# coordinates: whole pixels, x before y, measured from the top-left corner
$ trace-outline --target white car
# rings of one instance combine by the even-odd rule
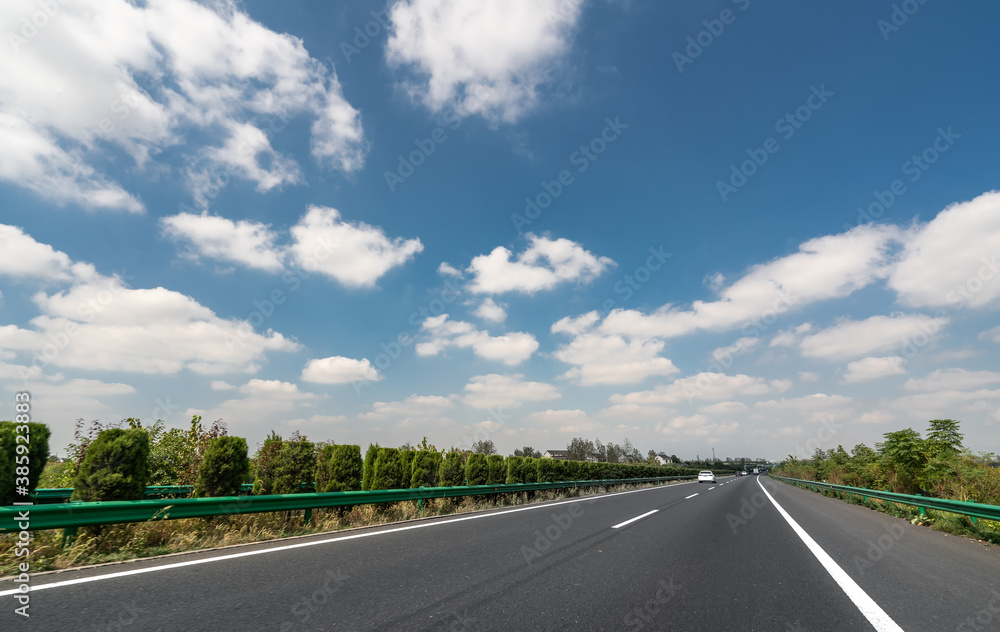
[[[712,471],[705,470],[698,473],[698,482],[701,483],[703,482],[716,483],[716,477]]]

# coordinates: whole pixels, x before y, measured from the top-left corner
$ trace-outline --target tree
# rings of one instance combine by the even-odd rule
[[[478,440],[472,444],[471,452],[486,455],[493,455],[497,454],[494,442],[488,438],[483,440]]]
[[[486,457],[487,473],[487,484],[504,484],[507,472],[504,466],[504,457],[494,454]]]
[[[401,451],[395,448],[380,448],[373,467],[372,482],[369,489],[373,490],[388,489],[398,489],[403,487],[403,477]]]
[[[275,494],[276,470],[280,453],[284,442],[281,436],[272,430],[253,458],[252,464],[254,483],[253,494],[258,495],[266,495]]]
[[[367,490],[372,489],[371,486],[373,480],[374,466],[380,447],[377,442],[369,445],[365,455],[363,465],[362,490]]]
[[[279,452],[275,468],[274,491],[271,493],[280,494],[290,494],[303,492],[302,483],[313,483],[315,478],[315,469],[316,461],[314,444],[297,435],[292,435],[296,438],[284,441]]]
[[[249,474],[250,466],[246,441],[243,437],[222,436],[214,438],[206,449],[193,490],[193,497],[204,497],[235,496],[240,493],[242,484]]]
[[[529,446],[524,446],[523,448],[514,450],[514,456],[536,458],[541,458],[541,453],[533,448]]]
[[[87,448],[86,455],[74,482],[73,500],[87,501],[140,500],[144,498],[148,472],[149,437],[142,429],[130,429],[114,428],[101,431]]]
[[[963,449],[962,441],[964,437],[959,431],[959,422],[951,419],[930,420],[929,424],[930,428],[926,440],[928,455],[932,457],[945,458],[957,456]]]
[[[415,455],[412,463],[409,487],[413,488],[438,486],[437,481],[437,477],[442,457],[440,452],[428,450],[419,450]]]
[[[438,481],[438,486],[464,486],[465,468],[463,461],[463,454],[455,450],[451,450],[442,461],[440,467]]]
[[[360,490],[363,464],[359,445],[333,445],[329,461],[328,477],[322,489],[316,491],[327,492],[354,491]]]
[[[466,475],[467,485],[486,485],[488,478],[488,472],[486,456],[482,454],[473,452],[469,454],[466,466]]]
[[[898,492],[911,494],[920,491],[916,481],[925,462],[924,451],[925,451],[924,440],[912,428],[883,434],[885,441],[877,445],[885,471],[889,478],[889,482],[894,484]]]
[[[50,429],[45,424],[32,422],[24,424],[15,422],[3,421],[0,425],[0,487],[0,505],[10,505],[16,502],[25,502],[30,501],[29,497],[16,493],[19,486],[25,487],[29,492],[36,488],[49,457],[49,445]]]
[[[651,465],[659,465],[659,462],[657,458],[656,454],[654,450],[649,450],[647,457],[647,463]]]
[[[569,453],[569,459],[577,461],[587,461],[594,457],[596,450],[592,441],[583,439],[578,437],[574,437],[567,446],[567,450]]]

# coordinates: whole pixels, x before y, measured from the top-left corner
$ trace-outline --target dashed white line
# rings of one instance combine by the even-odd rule
[[[655,510],[655,509],[620,523],[611,527],[613,529],[617,529],[639,520],[655,513],[659,510]]]
[[[835,581],[878,632],[903,632],[902,628],[892,620],[889,616],[816,542],[775,500],[758,479],[758,483],[764,493],[782,516]]]
[[[698,495],[698,493],[697,493],[690,495],[684,498],[686,499],[689,499],[694,497]]]

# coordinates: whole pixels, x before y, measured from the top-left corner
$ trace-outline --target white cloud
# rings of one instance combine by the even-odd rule
[[[505,320],[507,315],[506,310],[507,304],[497,304],[491,297],[487,297],[473,312],[473,314],[486,321],[497,323],[501,323]]]
[[[401,401],[385,402],[375,402],[370,412],[358,416],[364,419],[385,419],[393,417],[414,418],[421,418],[441,415],[444,411],[454,408],[455,404],[452,398],[441,396],[422,396],[413,394]]]
[[[561,0],[479,0],[472,2],[457,0],[401,0],[391,9],[392,31],[386,46],[387,58],[391,65],[409,67],[419,79],[407,82],[409,94],[435,112],[450,106],[461,116],[479,114],[490,120],[516,121],[538,104],[540,88],[558,78],[570,45],[570,37],[579,17],[581,3]]]
[[[1000,326],[982,332],[979,336],[979,339],[996,343],[1000,343]]]
[[[473,293],[491,293],[522,292],[528,294],[550,289],[562,283],[575,282],[582,284],[593,280],[614,263],[611,259],[594,255],[575,242],[562,238],[553,240],[528,233],[529,248],[512,260],[512,252],[503,247],[497,247],[489,255],[479,255],[473,258],[467,270],[473,277],[469,287]]]
[[[905,361],[902,357],[896,356],[877,357],[871,356],[847,364],[847,370],[844,376],[844,380],[849,383],[863,382],[888,376],[906,373],[904,367]]]
[[[697,414],[689,416],[676,416],[664,425],[660,425],[658,429],[663,435],[686,437],[715,437],[736,433],[739,429],[739,422],[721,423],[711,421],[706,415]]]
[[[891,316],[874,316],[862,321],[846,320],[803,339],[800,344],[802,356],[834,360],[844,360],[872,353],[884,352],[894,349],[901,349],[909,343],[918,346],[924,346],[951,320],[943,317],[936,319],[920,315],[907,315],[899,314]]]
[[[462,398],[465,403],[475,408],[484,409],[501,407],[508,408],[519,407],[523,401],[543,401],[557,399],[562,396],[555,387],[549,384],[540,382],[525,382],[523,374],[511,374],[505,375],[489,374],[472,377],[465,387],[466,395]]]
[[[565,317],[554,323],[551,329],[552,333],[564,333],[575,336],[590,330],[600,321],[600,314],[596,311],[592,311],[577,317]]]
[[[560,346],[552,356],[563,362],[576,366],[559,377],[566,379],[572,379],[585,386],[601,384],[622,384],[637,383],[650,376],[666,376],[676,374],[680,370],[668,359],[659,356],[664,347],[663,341],[635,339],[627,341],[623,336],[610,336],[593,333],[580,333],[570,343]]]
[[[20,39],[21,20],[41,11],[35,0],[11,0],[0,5],[0,31],[16,35],[0,49],[0,94],[5,95],[0,105],[0,177],[60,204],[75,203],[89,209],[145,210],[141,200],[99,170],[118,150],[127,154],[141,172],[167,147],[180,156],[183,172],[202,174],[191,182],[199,190],[232,175],[248,178],[262,191],[299,180],[298,168],[292,159],[273,150],[264,130],[278,134],[294,116],[305,115],[312,120],[312,153],[321,163],[349,172],[361,168],[366,148],[358,111],[345,101],[336,75],[307,54],[301,39],[267,30],[229,2],[202,4],[187,0],[153,0],[141,5],[123,0],[76,0],[58,4],[58,11],[32,40]],[[221,145],[205,146],[200,139],[221,139]]]
[[[550,409],[529,414],[524,419],[529,422],[540,424],[544,427],[553,427],[557,431],[563,433],[580,433],[591,432],[601,427],[599,423],[590,419],[585,411],[578,409],[568,409],[560,410]]]
[[[211,389],[217,391],[231,390],[235,390],[237,388],[235,386],[225,381],[221,380],[212,380],[210,384]]]
[[[79,276],[93,275],[93,268],[87,264],[73,264],[68,255],[36,240],[24,233],[22,229],[14,226],[0,224],[0,273],[18,279],[32,278],[47,281],[67,281]]]
[[[786,329],[779,332],[770,342],[770,347],[789,347],[796,346],[801,338],[803,336],[813,329],[811,323],[805,323],[798,326]]]
[[[1000,383],[1000,373],[991,371],[969,371],[959,368],[945,368],[936,370],[923,378],[908,380],[902,387],[907,390],[928,392],[941,391],[966,390],[979,388],[993,384]]]
[[[799,252],[752,267],[748,273],[721,291],[719,301],[695,301],[689,310],[678,309],[669,303],[650,315],[634,310],[614,310],[600,327],[604,332],[652,337],[676,337],[698,330],[721,330],[741,325],[745,335],[762,333],[767,327],[767,322],[791,309],[819,301],[843,297],[887,275],[891,246],[898,237],[899,231],[892,226],[863,225],[844,233],[812,239],[800,245]]]
[[[815,372],[803,371],[798,373],[799,380],[803,383],[807,383],[814,382],[818,381],[819,377]]]
[[[252,379],[248,382],[237,389],[240,394],[256,397],[278,397],[296,399],[311,399],[315,395],[308,393],[303,393],[299,391],[298,386],[292,383],[278,380],[270,380]]]
[[[377,382],[383,378],[367,359],[355,359],[338,356],[332,356],[326,358],[309,360],[303,370],[301,376],[304,381],[323,384],[342,384],[360,381]]]
[[[177,215],[161,218],[160,222],[165,233],[174,239],[191,241],[195,254],[228,262],[235,262],[246,266],[271,272],[281,271],[283,265],[282,258],[274,243],[277,236],[266,224],[244,220],[234,221],[218,216],[211,216],[206,213],[199,215],[188,213],[181,213]]]
[[[446,262],[442,262],[439,266],[437,270],[438,274],[442,276],[449,276],[459,278],[463,276],[461,271],[458,270],[458,269]]]
[[[515,332],[497,336],[491,336],[488,331],[476,329],[473,324],[462,321],[453,321],[448,319],[448,314],[426,318],[421,328],[428,333],[429,338],[416,344],[415,349],[418,356],[431,356],[440,354],[449,347],[462,348],[471,348],[476,355],[485,359],[500,361],[507,365],[517,365],[530,358],[539,345],[536,339],[530,334],[522,332]]]
[[[740,356],[755,348],[760,342],[759,338],[753,337],[742,337],[736,341],[731,345],[718,348],[712,351],[711,356],[714,360],[719,361],[723,360],[732,356]]]
[[[120,371],[153,374],[173,374],[186,369],[203,374],[257,371],[266,351],[298,351],[298,344],[273,331],[257,333],[249,322],[220,318],[211,310],[186,295],[163,288],[131,289],[118,278],[97,277],[76,283],[69,289],[50,294],[39,292],[32,298],[43,314],[31,320],[31,330],[10,326],[0,329],[0,347],[40,355],[45,361],[35,360],[36,364],[104,371]]]
[[[925,225],[915,227],[907,236],[901,257],[889,279],[889,286],[899,294],[900,301],[913,307],[923,307],[965,304],[971,307],[982,307],[1000,298],[1000,192],[990,191],[972,200],[951,205]]]
[[[743,415],[749,412],[749,407],[745,404],[741,402],[731,401],[725,401],[699,407],[698,410],[703,413],[709,415],[718,415],[722,416],[733,415]]]
[[[316,206],[310,206],[307,212],[291,230],[293,242],[289,250],[295,261],[307,272],[318,272],[329,276],[349,287],[373,287],[376,281],[394,267],[404,264],[423,249],[423,245],[419,239],[388,238],[381,228],[361,223],[344,222],[336,209]]]
[[[757,396],[773,392],[783,392],[791,386],[790,382],[785,380],[774,380],[767,382],[764,378],[748,376],[744,374],[730,375],[708,372],[705,372],[676,380],[669,385],[659,385],[650,390],[613,395],[609,398],[612,403],[645,405],[670,404],[696,400],[727,400],[739,396]]]

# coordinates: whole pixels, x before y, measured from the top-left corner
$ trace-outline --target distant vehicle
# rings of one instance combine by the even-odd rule
[[[760,469],[758,468],[753,468],[753,474],[755,474],[755,475],[760,473]]]
[[[742,471],[742,476],[747,476],[748,474],[749,473],[745,470]]]
[[[716,478],[713,472],[708,470],[699,472],[698,477],[698,482],[701,483],[703,482],[716,483]]]

